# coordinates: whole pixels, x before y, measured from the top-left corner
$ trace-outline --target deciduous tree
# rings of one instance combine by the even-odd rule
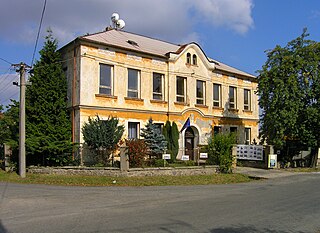
[[[320,79],[320,43],[307,39],[308,34],[305,28],[302,35],[288,43],[285,47],[277,46],[273,49],[267,52],[267,61],[259,72],[258,81],[258,86],[259,104],[262,109],[260,135],[262,140],[279,147],[284,147],[288,142],[293,141],[297,144],[316,148],[320,146]]]

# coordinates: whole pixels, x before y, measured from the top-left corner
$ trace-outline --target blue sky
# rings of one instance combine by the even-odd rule
[[[50,27],[53,31],[54,36],[58,39],[60,47],[81,35],[101,31],[110,24],[110,17],[113,12],[118,12],[121,18],[125,20],[126,26],[124,30],[180,44],[195,41],[200,45],[208,56],[254,75],[260,69],[266,60],[265,51],[279,45],[283,46],[289,41],[299,36],[302,32],[303,28],[307,27],[310,34],[309,38],[318,41],[320,37],[320,0],[201,0],[197,1],[191,0],[119,0],[115,1],[107,0],[94,0],[90,1],[84,0],[47,0],[46,10],[44,16],[40,37],[36,53],[36,59],[40,58],[38,52],[42,47],[47,28]],[[33,0],[29,1],[15,0],[1,2],[0,17],[0,104],[7,105],[11,98],[18,99],[20,89],[11,83],[19,79],[8,63],[1,59],[14,63],[24,62],[30,65],[32,58],[39,23],[44,0]]]

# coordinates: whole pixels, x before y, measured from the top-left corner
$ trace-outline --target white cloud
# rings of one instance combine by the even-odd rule
[[[195,32],[199,24],[205,23],[208,30],[221,27],[230,29],[240,34],[245,34],[249,29],[253,27],[253,20],[251,16],[253,5],[252,0],[203,0],[199,1],[189,0],[123,0],[119,1],[105,0],[94,0],[90,1],[84,0],[56,0],[54,1],[47,1],[47,5],[41,33],[42,39],[46,34],[44,29],[51,27],[55,36],[58,38],[60,46],[67,43],[77,36],[104,30],[109,24],[111,15],[114,11],[120,13],[120,17],[126,21],[126,26],[125,30],[178,43],[185,42],[185,38],[189,37],[193,40],[200,40],[202,36]],[[43,0],[32,0],[25,4],[21,4],[21,0],[11,0],[2,2],[0,12],[0,27],[2,32],[0,38],[20,43],[34,43],[43,5]]]

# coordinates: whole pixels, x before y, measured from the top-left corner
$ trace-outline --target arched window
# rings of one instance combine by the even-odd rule
[[[194,65],[197,65],[197,57],[194,53],[193,58],[192,64]]]
[[[186,62],[187,64],[191,64],[191,54],[189,53],[187,53],[187,57],[185,58],[187,58]]]

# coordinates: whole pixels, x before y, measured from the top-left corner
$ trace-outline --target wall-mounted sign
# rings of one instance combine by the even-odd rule
[[[199,157],[204,159],[208,158],[208,153],[200,153],[200,156]]]
[[[181,160],[185,161],[189,161],[189,156],[187,155],[183,155],[181,159]]]
[[[169,154],[162,154],[162,159],[168,160],[171,159],[171,155]]]

